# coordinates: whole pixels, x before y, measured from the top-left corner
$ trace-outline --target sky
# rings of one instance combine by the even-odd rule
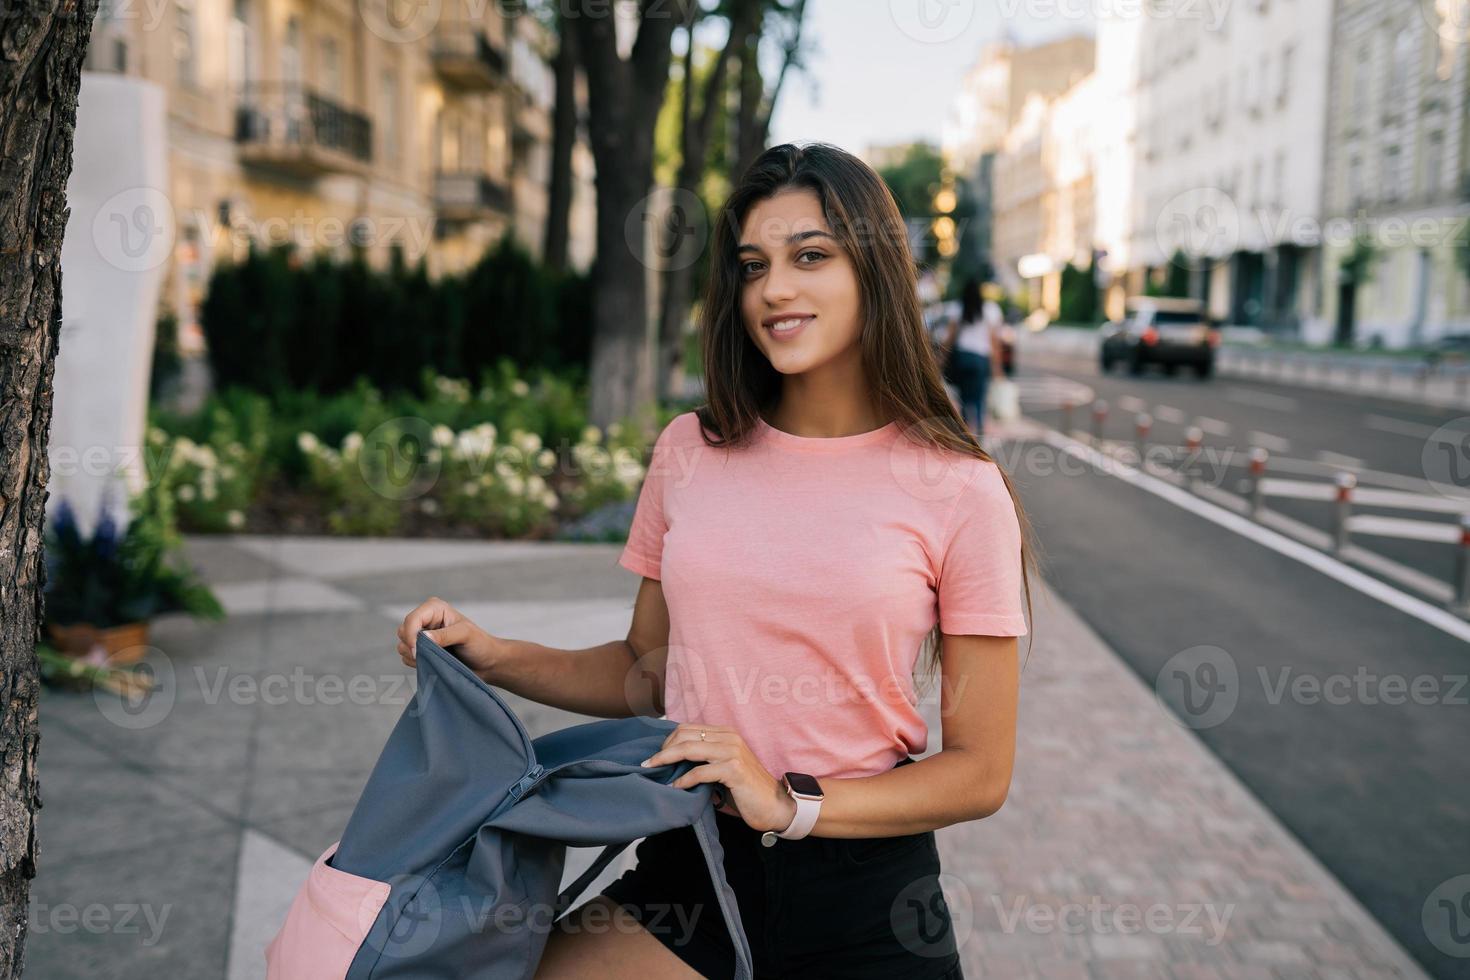
[[[771,144],[823,140],[860,154],[870,145],[926,140],[938,144],[952,95],[985,43],[1000,39],[1008,26],[1019,43],[1035,43],[1074,33],[1092,33],[1092,19],[1063,12],[1086,9],[1087,4],[1065,0],[809,0],[803,38],[814,44],[808,71],[788,77],[772,122]]]

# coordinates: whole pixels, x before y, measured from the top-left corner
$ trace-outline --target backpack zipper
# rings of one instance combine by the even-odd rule
[[[539,780],[546,770],[539,763],[535,763],[531,769],[510,789],[509,794],[511,799],[518,802],[524,794],[530,790]]]

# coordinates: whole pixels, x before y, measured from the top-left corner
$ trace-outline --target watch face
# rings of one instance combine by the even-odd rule
[[[809,774],[792,772],[787,772],[785,776],[786,782],[792,792],[804,796],[821,797],[823,792],[817,780]]]

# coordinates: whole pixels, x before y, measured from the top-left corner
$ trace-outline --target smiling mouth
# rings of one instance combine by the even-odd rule
[[[795,332],[815,318],[813,315],[808,317],[794,318],[776,322],[765,327],[768,331],[777,336],[788,335]]]

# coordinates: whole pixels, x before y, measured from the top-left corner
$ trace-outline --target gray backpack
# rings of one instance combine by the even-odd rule
[[[500,695],[422,631],[416,641],[417,691],[392,731],[339,841],[319,856],[266,953],[268,980],[530,980],[540,960],[552,924],[618,854],[637,838],[690,826],[700,843],[737,956],[736,980],[752,980],[750,951],[733,892],[725,877],[710,783],[682,790],[668,785],[699,763],[688,761],[644,769],[639,762],[656,752],[676,722],[650,717],[607,719],[569,727],[533,740]],[[567,846],[604,847],[587,870],[565,889],[560,888]]]

